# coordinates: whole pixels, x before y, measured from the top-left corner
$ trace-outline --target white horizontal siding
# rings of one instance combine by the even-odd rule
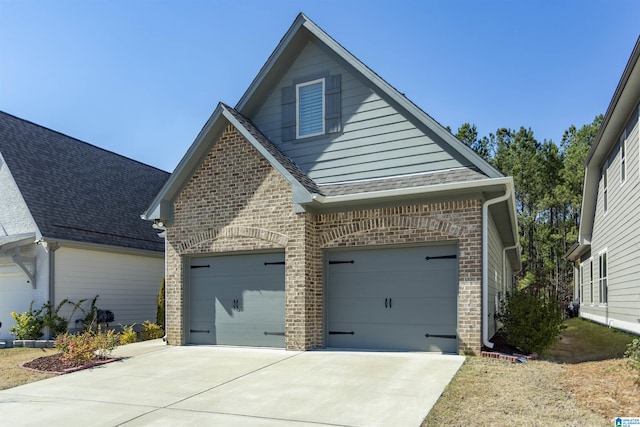
[[[594,305],[590,306],[587,301],[582,309],[586,316],[595,320],[604,319],[606,323],[618,321],[636,323],[640,322],[640,134],[636,116],[635,126],[629,128],[626,146],[626,180],[622,184],[621,179],[620,159],[621,153],[618,146],[609,157],[608,184],[608,209],[606,215],[603,211],[603,183],[601,178],[599,185],[591,248],[594,270]],[[608,305],[599,305],[599,288],[598,284],[599,272],[598,254],[607,249],[608,267]]]
[[[444,141],[436,141],[419,129],[363,81],[350,74],[321,48],[310,42],[291,65],[271,94],[251,118],[258,128],[306,173],[319,184],[344,181],[378,178],[451,169],[471,164],[452,151]],[[282,142],[281,137],[281,88],[292,85],[296,80],[314,76],[325,72],[342,75],[342,132],[314,138]]]
[[[145,319],[155,322],[158,291],[163,276],[164,262],[162,258],[69,248],[63,247],[56,252],[56,293],[55,298],[57,303],[66,298],[74,302],[87,298],[83,308],[88,309],[92,299],[98,294],[97,307],[101,309],[112,310],[115,316],[115,325],[141,324]],[[81,311],[77,311],[69,326],[74,327],[76,319],[84,317]],[[62,313],[67,317],[71,311],[69,307]]]
[[[0,339],[4,340],[13,339],[10,333],[10,327],[16,324],[10,312],[21,313],[27,311],[31,302],[34,301],[34,308],[38,309],[48,301],[48,255],[42,246],[34,244],[21,248],[20,255],[26,258],[35,257],[35,267],[32,262],[25,263],[31,272],[35,270],[36,288],[34,289],[23,271],[14,264],[9,254],[0,257],[0,321],[3,325],[0,329]]]

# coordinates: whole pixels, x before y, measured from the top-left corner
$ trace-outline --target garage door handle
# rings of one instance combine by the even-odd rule
[[[329,331],[329,335],[354,335],[354,332],[352,331],[348,332],[340,331]]]
[[[389,299],[385,298],[385,308],[388,308],[388,300]]]
[[[389,308],[392,308],[392,298],[389,298]]]
[[[266,336],[270,335],[281,336],[285,336],[285,332],[269,332],[265,331],[264,334]]]
[[[385,308],[392,308],[392,298],[385,298]]]
[[[430,337],[437,338],[458,339],[456,335],[447,335],[431,334],[428,333],[424,336],[428,338]]]
[[[193,333],[210,333],[210,331],[208,330],[195,330],[191,329],[190,332]]]

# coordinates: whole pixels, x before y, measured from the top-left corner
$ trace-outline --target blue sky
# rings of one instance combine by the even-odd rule
[[[301,10],[342,45],[443,125],[455,130],[464,122],[476,123],[481,137],[501,127],[530,127],[539,140],[549,139],[559,143],[566,127],[590,123],[597,114],[605,112],[640,31],[640,0],[468,1],[459,0],[423,1],[273,1],[263,0],[219,1],[113,0],[109,1],[57,0],[0,0],[0,110],[165,170],[173,170],[219,101],[235,105]]]

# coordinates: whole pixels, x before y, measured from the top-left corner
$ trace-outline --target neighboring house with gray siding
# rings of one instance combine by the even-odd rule
[[[167,337],[169,344],[221,344],[282,347],[293,350],[333,347],[468,353],[478,353],[495,332],[496,299],[503,293],[520,267],[517,226],[512,178],[505,177],[356,58],[301,13],[234,108],[220,103],[144,216],[166,229],[167,249]]]
[[[585,161],[585,177],[579,239],[566,256],[575,263],[575,296],[581,300],[580,316],[619,329],[640,334],[640,110],[640,41],[639,37],[609,106],[600,129]]]
[[[10,328],[14,323],[10,313],[27,311],[32,300],[36,309],[50,300],[55,306],[66,297],[75,302],[85,298],[90,300],[99,294],[98,307],[114,311],[116,324],[132,324],[155,319],[157,295],[164,272],[163,261],[164,242],[138,215],[150,202],[168,178],[167,173],[0,111],[0,323],[0,340],[11,339]],[[80,313],[68,325],[74,330]],[[69,311],[64,309],[61,314],[69,316]]]

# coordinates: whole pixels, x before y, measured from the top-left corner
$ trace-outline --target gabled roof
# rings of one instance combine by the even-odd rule
[[[235,108],[244,115],[250,117],[259,106],[264,97],[273,89],[273,85],[303,48],[310,39],[318,41],[324,48],[328,49],[339,58],[343,65],[356,75],[360,76],[368,81],[409,116],[412,116],[435,133],[454,150],[468,160],[489,178],[495,178],[504,177],[501,173],[454,136],[446,129],[368,67],[332,38],[306,16],[300,13],[238,103]]]
[[[229,122],[293,185],[293,201],[297,210],[304,210],[306,205],[318,208],[335,200],[344,200],[346,195],[357,196],[354,200],[371,199],[388,196],[388,191],[403,190],[408,186],[416,188],[411,194],[421,191],[430,194],[433,190],[444,194],[463,191],[458,181],[475,181],[487,186],[493,186],[492,179],[505,177],[448,131],[356,58],[304,15],[300,13],[234,109],[224,104],[219,104],[162,189],[141,217],[151,220],[172,220],[172,202],[198,167]],[[290,65],[292,60],[298,55],[310,38],[315,40],[325,48],[333,52],[340,61],[354,73],[369,81],[407,115],[412,116],[433,131],[446,143],[468,160],[473,166],[463,171],[453,170],[422,176],[406,176],[358,182],[343,185],[337,184],[325,186],[318,185],[295,164],[248,119],[268,94],[273,90],[273,86]],[[473,185],[474,191],[479,191],[480,185]],[[437,184],[431,189],[427,187],[432,184]]]
[[[0,112],[0,152],[22,195],[42,237],[46,239],[87,243],[142,250],[164,251],[164,242],[149,225],[140,219],[139,214],[151,201],[168,178],[168,173],[3,112]]]
[[[148,220],[168,220],[172,218],[172,201],[177,195],[206,156],[216,141],[228,124],[233,125],[241,134],[292,186],[294,203],[299,204],[312,201],[313,195],[321,193],[317,185],[260,132],[252,122],[237,111],[223,103],[219,103],[207,122],[177,166],[173,173],[141,217]]]
[[[601,168],[611,151],[616,146],[619,137],[626,123],[640,100],[640,36],[639,36],[609,105],[598,133],[585,161],[585,174],[578,245],[565,254],[568,259],[576,260],[589,249],[590,245],[596,211],[596,202]]]

